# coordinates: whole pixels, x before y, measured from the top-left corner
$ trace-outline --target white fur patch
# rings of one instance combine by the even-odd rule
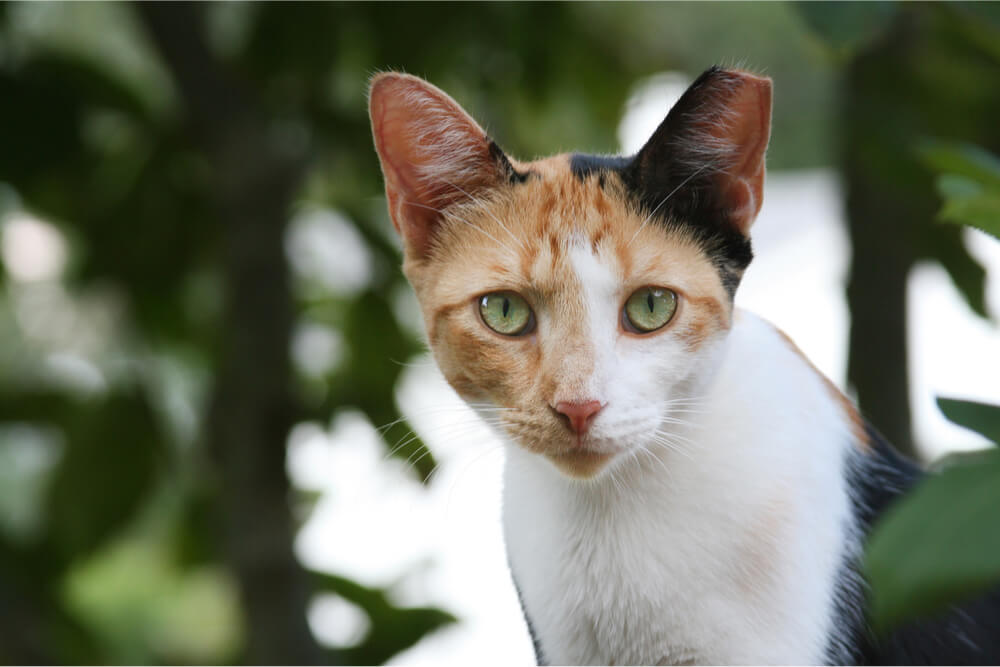
[[[569,400],[587,399],[599,401],[603,404],[608,402],[610,387],[615,378],[614,357],[613,353],[618,326],[618,279],[611,267],[600,261],[592,252],[588,241],[581,239],[572,239],[569,250],[569,256],[580,287],[580,297],[583,302],[588,321],[586,326],[594,352],[594,369],[588,387],[590,397],[575,397]],[[596,419],[592,428],[598,427]]]
[[[605,351],[595,368],[594,388],[608,404],[592,427],[624,450],[597,479],[581,481],[564,477],[542,458],[512,444],[508,449],[504,486],[504,527],[510,564],[546,659],[554,664],[750,664],[823,662],[831,635],[836,577],[849,536],[850,514],[843,472],[850,441],[849,426],[821,380],[768,323],[746,313],[737,318],[726,343],[711,345],[697,357],[667,335],[638,338],[617,335],[617,315],[623,295],[616,293],[615,269],[582,248],[573,251],[573,265],[588,298],[589,324],[596,348]],[[651,433],[658,428],[670,435],[675,446],[663,446]]]

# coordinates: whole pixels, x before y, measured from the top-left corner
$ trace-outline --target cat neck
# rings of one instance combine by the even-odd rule
[[[751,314],[739,311],[696,411],[688,412],[675,434],[684,447],[624,455],[595,480],[581,481],[564,477],[543,458],[508,446],[504,488],[504,526],[512,572],[525,594],[525,607],[553,661],[579,663],[612,661],[649,664],[679,656],[716,664],[737,661],[764,663],[796,656],[803,662],[823,661],[828,644],[838,572],[854,540],[845,469],[854,445],[850,418],[829,385],[774,326]],[[630,636],[627,630],[644,610],[667,620],[647,637]]]

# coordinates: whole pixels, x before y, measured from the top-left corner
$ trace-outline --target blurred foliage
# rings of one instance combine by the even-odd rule
[[[47,234],[52,224],[65,250],[65,263],[40,279],[17,273],[24,260],[4,254],[0,301],[0,463],[10,464],[0,474],[0,662],[278,662],[272,635],[300,645],[309,597],[335,594],[365,610],[371,630],[358,644],[281,655],[285,661],[382,662],[454,618],[442,610],[397,607],[390,591],[363,587],[340,573],[296,573],[291,551],[282,437],[296,421],[328,420],[340,410],[360,409],[375,427],[397,422],[394,389],[407,361],[424,349],[409,320],[413,300],[400,274],[398,247],[388,219],[366,113],[366,80],[379,69],[398,68],[428,77],[466,105],[509,152],[523,157],[569,149],[616,152],[616,127],[635,83],[664,70],[681,70],[692,78],[714,62],[760,67],[783,82],[776,104],[772,167],[823,165],[831,152],[821,129],[829,119],[832,78],[789,6],[490,4],[301,4],[223,3],[172,7],[121,4],[3,3],[0,7],[0,210],[5,244],[18,234]],[[403,421],[383,436],[425,481],[436,462]],[[362,279],[336,270],[361,256]],[[270,555],[264,569],[247,559],[261,549]]]
[[[845,63],[859,50],[863,48],[883,34],[897,11],[896,3],[879,0],[868,2],[837,5],[829,2],[797,2],[796,7],[812,31],[823,38],[825,44],[830,50],[834,58]]]
[[[937,191],[945,202],[937,217],[944,222],[975,227],[1000,239],[1000,158],[976,146],[947,144],[939,145],[935,144],[927,147],[923,152],[926,162],[941,173],[937,179]]]
[[[819,3],[796,3],[796,8],[823,43],[831,61],[842,65],[839,87],[839,168],[844,190],[852,258],[847,292],[850,314],[848,377],[863,412],[897,448],[918,459],[921,453],[913,439],[909,399],[906,289],[911,269],[920,261],[936,261],[947,272],[972,311],[985,318],[985,270],[967,250],[960,227],[935,224],[940,202],[934,187],[936,172],[921,156],[921,149],[930,142],[976,144],[994,152],[1000,150],[1000,89],[995,84],[1000,74],[1000,5],[985,3]]]
[[[361,410],[377,428],[400,419],[393,395],[405,363],[424,348],[411,323],[412,298],[399,271],[399,250],[388,219],[366,113],[366,81],[375,70],[400,69],[428,77],[467,107],[509,153],[522,158],[564,150],[617,151],[616,127],[636,85],[667,69],[693,77],[712,64],[743,65],[776,78],[771,169],[824,166],[836,159],[837,79],[842,64],[806,26],[834,26],[841,45],[874,44],[880,34],[856,13],[872,11],[891,25],[897,6],[796,7],[787,4],[227,3],[170,6],[111,3],[0,3],[0,221],[5,251],[0,258],[0,662],[141,663],[382,662],[454,619],[447,611],[396,605],[391,590],[361,586],[344,573],[305,573],[293,557],[291,504],[306,505],[305,493],[289,488],[282,464],[287,433],[296,421],[327,421],[340,410]],[[928,21],[967,40],[964,51],[910,63],[873,62],[869,87],[880,87],[902,70],[928,77],[925,96],[904,99],[946,129],[964,118],[940,100],[979,100],[997,92],[979,85],[998,53],[987,24],[955,19],[971,10],[964,6],[942,10]],[[360,607],[370,619],[369,633],[353,646],[310,647],[305,606],[319,595],[336,595]],[[859,139],[873,168],[908,176],[912,170],[893,157],[922,126],[899,115],[897,106],[857,108],[888,120],[893,146],[877,144],[884,127]],[[43,277],[20,274],[25,259],[6,252],[16,234],[51,231],[65,247],[65,263]],[[436,463],[404,421],[383,436],[425,481]],[[968,260],[950,229],[926,245],[929,255],[956,254],[949,270]],[[365,268],[352,278],[337,268],[358,261]],[[970,302],[980,275],[967,263]],[[283,646],[303,646],[297,653],[276,653]]]
[[[924,481],[915,491],[896,505],[879,521],[866,548],[865,565],[871,585],[871,621],[877,631],[885,632],[906,621],[932,615],[1000,583],[1000,472],[1000,450],[993,449],[968,456]],[[1000,442],[1000,406],[948,399],[939,399],[939,407],[954,422],[978,431],[995,442]]]
[[[942,466],[943,470],[929,477],[910,495],[898,503],[878,523],[866,548],[865,565],[871,586],[871,621],[876,631],[885,632],[905,622],[936,614],[1000,583],[1000,471],[1000,450],[995,449],[950,457]],[[937,186],[944,202],[938,216],[942,222],[978,227],[1000,240],[1000,159],[979,147],[963,144],[931,142],[921,150],[925,162],[938,173]],[[938,407],[952,422],[976,431],[995,444],[1000,443],[1000,406],[939,397]]]
[[[410,646],[426,634],[444,625],[456,622],[456,618],[447,612],[432,608],[411,608],[399,610],[389,602],[388,591],[368,588],[346,578],[327,574],[316,574],[316,581],[321,589],[340,596],[364,610],[371,622],[371,630],[360,644],[334,651],[334,657],[337,664],[354,665],[366,665],[383,664],[402,647]]]

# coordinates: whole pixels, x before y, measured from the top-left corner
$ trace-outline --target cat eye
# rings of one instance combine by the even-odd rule
[[[637,333],[648,333],[661,328],[671,320],[677,308],[677,295],[672,291],[665,288],[647,286],[639,289],[630,296],[626,302],[623,312],[623,323],[627,329]]]
[[[486,326],[500,334],[508,336],[516,336],[528,333],[534,328],[534,315],[528,303],[520,296],[513,292],[497,292],[482,296],[479,300],[479,309],[481,317]]]

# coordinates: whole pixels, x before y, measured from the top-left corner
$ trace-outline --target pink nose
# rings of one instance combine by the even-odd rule
[[[573,432],[582,435],[586,432],[597,413],[601,410],[603,406],[599,401],[592,400],[583,402],[567,402],[563,401],[556,404],[555,410],[565,416],[568,420],[569,426]]]

